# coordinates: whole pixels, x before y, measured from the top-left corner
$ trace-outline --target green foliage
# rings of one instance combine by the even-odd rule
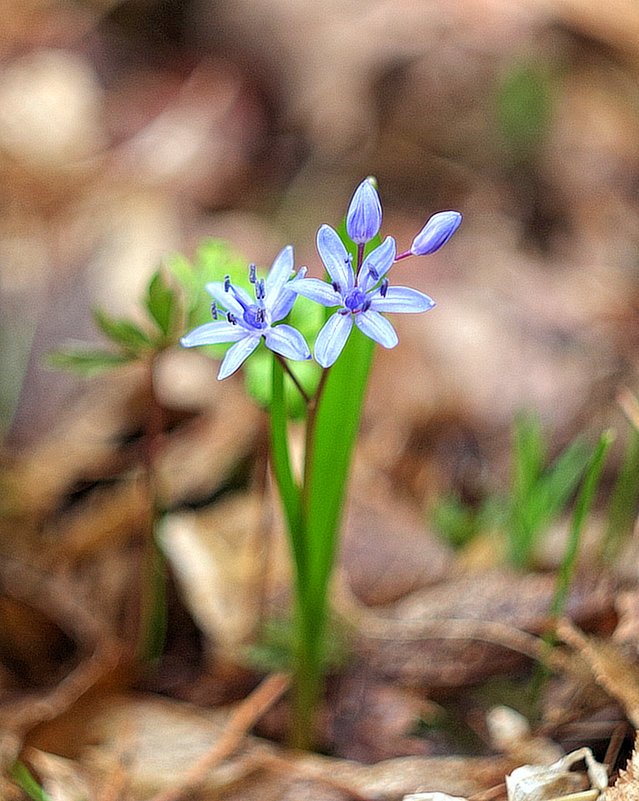
[[[458,494],[451,493],[437,500],[431,511],[431,522],[435,529],[447,543],[456,549],[461,549],[470,543],[484,528],[484,521],[481,508],[474,508],[464,503]]]
[[[259,642],[247,648],[246,659],[250,666],[262,672],[277,672],[290,670],[295,661],[296,641],[296,628],[289,619],[268,619],[261,629]],[[336,669],[346,663],[349,653],[344,632],[331,624],[331,637],[325,639],[321,656],[322,665],[324,670]]]
[[[551,606],[550,612],[553,617],[558,617],[562,614],[570,585],[574,574],[578,550],[586,520],[594,500],[607,454],[615,436],[613,432],[609,430],[603,433],[589,458],[583,481],[575,503],[567,548],[559,570],[555,592]]]
[[[538,417],[528,414],[520,414],[513,425],[511,483],[508,495],[489,497],[474,509],[466,505],[455,495],[444,496],[432,507],[431,520],[436,530],[454,547],[462,547],[478,535],[490,531],[500,532],[507,542],[507,558],[516,568],[525,569],[533,564],[535,552],[542,538],[554,520],[567,510],[591,457],[591,448],[583,437],[578,437],[549,465],[548,448]]]
[[[93,312],[94,319],[98,327],[107,338],[114,344],[134,356],[153,347],[153,343],[151,337],[136,324],[130,320],[113,318],[104,311],[96,308]]]
[[[47,794],[41,786],[35,779],[29,770],[23,762],[18,761],[13,764],[10,770],[11,777],[14,781],[27,796],[35,801],[51,801],[51,797]]]
[[[498,126],[508,150],[516,160],[527,160],[531,158],[542,141],[547,129],[553,99],[554,89],[551,73],[547,66],[536,61],[513,63],[500,84],[497,95],[498,117]]]
[[[47,355],[46,362],[50,367],[71,372],[85,378],[90,378],[111,369],[122,366],[134,360],[135,355],[96,349],[87,349],[83,346],[67,345]]]
[[[507,528],[510,559],[515,566],[522,568],[530,565],[540,538],[552,522],[564,509],[574,492],[588,462],[590,448],[583,439],[577,438],[547,467],[547,447],[538,417],[521,414],[515,421],[513,441],[513,473]]]
[[[619,555],[620,549],[632,533],[637,516],[639,500],[639,431],[633,427],[629,434],[621,467],[611,495],[606,532],[602,543],[601,556],[604,561],[609,564]]]
[[[167,347],[177,342],[177,326],[183,314],[182,307],[183,303],[163,271],[159,270],[153,274],[148,283],[142,305],[145,312],[145,318],[140,323],[130,319],[114,317],[102,309],[93,309],[93,316],[97,327],[110,343],[114,349],[91,348],[84,345],[66,344],[47,355],[47,363],[50,367],[66,370],[87,378],[138,360],[147,360]]]
[[[153,274],[148,284],[145,305],[151,319],[157,326],[161,334],[170,341],[179,317],[179,306],[175,290],[171,287],[164,273],[160,269]]]

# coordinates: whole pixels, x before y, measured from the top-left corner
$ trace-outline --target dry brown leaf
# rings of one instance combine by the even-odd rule
[[[480,681],[489,676],[506,673],[520,666],[524,657],[535,659],[540,657],[540,641],[533,633],[543,630],[555,581],[551,575],[521,575],[513,572],[495,571],[458,577],[414,593],[385,612],[385,617],[371,615],[369,610],[353,608],[348,599],[344,598],[347,614],[359,619],[356,624],[364,639],[362,645],[371,663],[385,674],[411,686],[455,687]],[[569,602],[570,612],[579,618],[612,603],[607,592],[590,591],[576,586]]]
[[[249,801],[260,799],[280,799],[300,784],[311,783],[316,799],[325,798],[322,787],[345,788],[340,796],[349,797],[348,788],[365,797],[382,801],[399,798],[406,793],[444,787],[457,794],[470,795],[500,782],[505,774],[514,767],[512,762],[498,758],[452,757],[407,757],[392,759],[370,765],[315,755],[294,755],[250,735],[235,754],[209,771],[203,789],[203,798],[214,798],[223,792],[226,799]],[[144,798],[176,784],[185,773],[214,746],[216,740],[221,737],[229,717],[229,709],[207,710],[163,699],[139,696],[111,698],[96,711],[92,727],[94,745],[82,761],[99,773],[112,769],[112,752],[124,730],[133,725],[130,778],[133,799]]]
[[[618,779],[613,786],[607,791],[606,796],[607,801],[639,801],[639,736],[635,742],[635,749],[630,760],[625,769],[620,771]]]
[[[639,666],[628,659],[616,645],[609,641],[601,641],[586,636],[567,621],[561,620],[557,628],[557,634],[565,642],[577,651],[590,667],[597,683],[622,705],[628,718],[636,728],[639,727]]]

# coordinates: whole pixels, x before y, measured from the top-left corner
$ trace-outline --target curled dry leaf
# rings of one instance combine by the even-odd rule
[[[635,748],[631,758],[627,765],[625,770],[621,770],[618,778],[613,787],[606,792],[606,801],[639,801],[639,735],[635,742]]]
[[[629,660],[617,645],[588,637],[565,620],[558,623],[557,632],[560,638],[577,651],[589,666],[597,683],[622,705],[629,719],[635,727],[639,728],[639,668],[635,662]]]

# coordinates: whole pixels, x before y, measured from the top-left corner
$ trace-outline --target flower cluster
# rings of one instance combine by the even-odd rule
[[[315,359],[324,368],[330,367],[340,355],[354,325],[367,336],[386,348],[393,348],[399,341],[392,324],[381,313],[394,312],[414,313],[428,311],[436,304],[430,297],[412,288],[390,285],[387,274],[394,263],[408,257],[435,253],[450,239],[461,223],[462,215],[456,211],[444,211],[433,215],[415,237],[408,251],[397,254],[395,240],[389,236],[365,257],[365,246],[379,234],[382,221],[382,208],[376,188],[370,179],[364,179],[355,192],[346,215],[346,231],[357,247],[356,265],[336,231],[330,225],[321,225],[317,235],[317,249],[331,281],[306,277],[306,267],[294,273],[293,249],[289,245],[278,255],[265,279],[258,278],[253,264],[249,269],[249,278],[254,287],[255,300],[242,288],[233,286],[227,276],[224,282],[209,283],[206,288],[213,298],[212,312],[214,321],[198,327],[181,339],[184,347],[233,342],[221,364],[218,379],[226,378],[238,369],[264,338],[266,346],[280,356],[295,360],[311,359],[311,353],[302,335],[293,327],[280,322],[288,315],[298,295],[302,295],[326,307],[336,308],[317,335],[314,348]]]

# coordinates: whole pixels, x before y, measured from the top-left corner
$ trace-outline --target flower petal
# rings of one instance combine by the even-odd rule
[[[386,274],[395,261],[396,251],[396,246],[395,241],[392,237],[388,236],[383,242],[369,254],[362,265],[358,282],[360,288],[364,291],[373,286]]]
[[[256,336],[247,334],[243,339],[232,345],[226,353],[217,376],[218,380],[222,380],[228,377],[234,373],[259,345],[261,335]]]
[[[366,178],[356,189],[348,209],[346,220],[346,227],[348,235],[355,243],[363,244],[374,238],[380,230],[382,219],[382,208],[378,193],[370,178]]]
[[[350,257],[342,241],[336,231],[328,225],[322,225],[317,234],[317,248],[321,258],[333,282],[337,283],[343,291],[351,288],[354,284],[354,277]]]
[[[284,288],[279,294],[277,299],[270,309],[270,319],[272,324],[285,318],[291,310],[297,297],[297,293],[291,291],[291,286],[302,280],[306,276],[307,267],[301,267],[293,278]]]
[[[331,306],[342,305],[342,297],[331,285],[324,281],[313,278],[309,278],[298,282],[291,282],[291,291],[304,296],[324,306],[331,307]]]
[[[296,329],[286,324],[283,324],[276,327],[267,329],[264,335],[266,344],[269,349],[287,358],[295,360],[307,360],[311,358],[310,350],[302,334]]]
[[[224,287],[224,282],[213,282],[206,284],[206,289],[220,307],[225,310],[232,312],[237,318],[242,318],[244,313],[244,308],[231,291],[227,292]],[[243,288],[234,286],[232,288],[247,306],[256,303]]]
[[[279,294],[290,277],[294,268],[294,258],[293,247],[289,245],[283,248],[276,257],[266,277],[265,282],[266,298],[265,305],[269,308],[273,306],[276,302]]]
[[[393,327],[389,321],[377,312],[370,310],[355,315],[355,322],[357,326],[362,332],[385,348],[393,348],[399,341],[396,333]]]
[[[388,287],[385,297],[378,293],[371,297],[371,301],[370,308],[379,312],[395,312],[412,313],[428,311],[436,305],[434,300],[425,294],[411,288],[399,286]]]
[[[180,342],[183,347],[191,347],[205,345],[218,344],[237,341],[244,338],[247,334],[243,327],[229,323],[225,321],[217,321],[204,324],[194,329],[181,338]]]
[[[437,213],[432,216],[413,240],[410,251],[414,255],[429,255],[435,252],[447,243],[462,222],[462,214],[456,211],[449,210]]]
[[[324,368],[330,367],[337,359],[342,351],[352,328],[353,323],[351,314],[342,314],[336,311],[328,320],[318,334],[315,344],[314,351],[316,361]]]

